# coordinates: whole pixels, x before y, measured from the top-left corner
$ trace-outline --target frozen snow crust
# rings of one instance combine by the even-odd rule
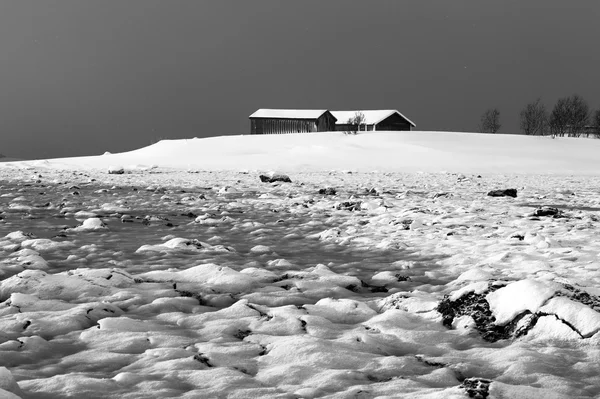
[[[287,172],[291,181],[262,182],[259,175],[276,176],[268,170],[222,171],[177,170],[160,166],[129,168],[122,174],[108,174],[108,169],[61,169],[51,162],[2,167],[0,183],[0,397],[131,398],[197,397],[268,398],[468,398],[580,398],[600,396],[600,245],[597,240],[600,217],[600,177],[543,175],[367,172]],[[491,197],[489,191],[516,188],[518,197]]]

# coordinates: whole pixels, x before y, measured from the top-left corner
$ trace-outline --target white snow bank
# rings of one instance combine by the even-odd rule
[[[233,292],[248,291],[257,284],[257,280],[249,274],[242,273],[225,266],[220,266],[213,264],[202,264],[185,270],[176,272],[168,271],[155,271],[142,274],[138,277],[149,279],[155,281],[181,282],[206,284],[216,290]]]
[[[108,228],[107,227],[101,219],[96,217],[92,217],[92,218],[85,219],[82,223],[82,224],[74,228],[70,229],[72,231],[90,231],[105,230]]]
[[[438,172],[442,171],[468,173],[571,174],[600,175],[600,140],[569,138],[556,138],[513,135],[446,132],[413,132],[372,132],[355,135],[345,135],[341,132],[280,135],[258,135],[224,136],[199,139],[164,140],[150,146],[124,153],[34,161],[8,162],[0,165],[5,168],[78,168],[86,167],[104,169],[116,164],[120,165],[135,164],[184,169],[223,170],[248,170],[316,171],[333,170],[422,172]],[[137,170],[144,171],[140,165]]]
[[[503,325],[509,322],[522,312],[528,310],[533,313],[537,311],[545,302],[559,290],[559,285],[554,283],[531,280],[520,280],[488,294],[486,298],[496,319],[496,324]]]

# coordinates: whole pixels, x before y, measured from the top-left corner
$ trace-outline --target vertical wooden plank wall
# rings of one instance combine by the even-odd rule
[[[305,133],[319,131],[317,121],[308,119],[253,119],[251,122],[251,134],[280,134],[301,133]]]

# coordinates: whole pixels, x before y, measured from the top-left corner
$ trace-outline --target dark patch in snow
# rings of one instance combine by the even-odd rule
[[[336,195],[337,193],[336,189],[331,187],[329,187],[320,189],[318,193],[322,195]]]
[[[389,222],[390,225],[400,226],[398,227],[402,229],[403,230],[409,230],[411,225],[413,221],[412,219],[404,219],[400,220],[396,219],[394,219]]]
[[[262,349],[261,350],[258,354],[258,356],[263,356],[267,354],[268,352],[268,350],[266,346],[260,345]]]
[[[27,320],[24,324],[23,326],[23,330],[25,330],[30,326],[32,322],[29,320]]]
[[[488,293],[501,287],[499,286],[490,286],[490,289],[480,295],[472,292],[464,295],[455,301],[451,301],[448,296],[444,297],[436,309],[442,316],[444,326],[451,328],[454,319],[463,316],[469,316],[475,321],[475,330],[477,330],[483,339],[489,342],[494,342],[505,339],[517,338],[527,334],[535,325],[541,315],[526,311],[516,316],[511,322],[504,325],[495,325],[495,319],[490,309],[489,304],[485,298]]]
[[[471,377],[466,379],[461,382],[460,388],[465,389],[470,398],[481,399],[485,399],[489,397],[489,388],[492,381],[487,379]]]
[[[423,355],[415,355],[415,357],[418,361],[423,363],[429,366],[439,368],[443,368],[448,367],[448,365],[444,363],[434,361],[425,359]]]
[[[410,276],[399,274],[395,274],[395,278],[396,278],[398,282],[407,281],[412,281],[410,277]]]
[[[246,304],[247,307],[259,313],[259,316],[262,318],[266,318],[267,320],[271,320],[273,317],[270,315],[262,311],[256,306],[252,304]]]
[[[380,377],[368,374],[367,373],[366,377],[368,381],[377,383],[382,382],[387,382],[392,380],[394,378],[392,377]]]
[[[301,319],[299,319],[301,323],[301,329],[305,332],[307,332],[306,328],[307,322],[305,320]]]
[[[563,284],[564,288],[570,293],[566,294],[561,292],[557,292],[556,296],[567,296],[572,300],[583,304],[588,306],[593,309],[600,312],[600,297],[592,295],[584,291],[578,289],[571,285],[567,284]]]
[[[451,193],[445,192],[441,192],[433,195],[432,199],[443,198],[451,198],[453,195]]]
[[[510,188],[512,189],[507,189],[493,190],[487,193],[488,196],[497,197],[505,197],[507,196],[515,198],[517,197],[517,191],[518,190]]]
[[[384,286],[380,286],[372,285],[368,283],[363,280],[361,280],[361,287],[365,289],[366,289],[372,293],[379,293],[377,292],[387,293],[388,289]],[[347,289],[354,292],[359,292],[360,290],[356,285],[352,284],[348,285],[350,286],[344,287]]]
[[[261,182],[266,183],[283,182],[290,183],[292,182],[289,176],[282,174],[275,174],[271,176],[264,175],[260,175],[259,177],[261,181]]]
[[[558,218],[565,217],[562,211],[555,207],[543,206],[534,211],[532,215],[532,216],[537,217],[547,216],[551,216],[554,218]]]
[[[199,303],[199,305],[205,305],[204,301],[201,296],[200,294],[184,290],[180,290],[176,289],[176,284],[174,284],[174,288],[177,293],[182,297],[190,297],[196,299]]]
[[[233,337],[242,340],[246,337],[252,334],[252,331],[250,330],[243,330],[239,329],[236,333],[233,334]]]
[[[335,209],[339,210],[356,211],[360,210],[362,201],[345,201],[340,203],[335,206]]]
[[[344,288],[350,291],[355,292],[360,292],[360,288],[356,285],[355,284],[351,284],[345,287]]]
[[[200,353],[193,356],[193,359],[205,365],[210,368],[214,367],[209,361],[209,359],[203,354]]]

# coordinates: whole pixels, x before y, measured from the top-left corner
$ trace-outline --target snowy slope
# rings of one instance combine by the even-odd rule
[[[238,136],[166,141],[128,153],[1,164],[0,183],[0,398],[59,397],[113,398],[216,397],[241,398],[600,398],[600,242],[597,238],[600,220],[599,140],[424,132],[387,132],[349,136],[339,133],[268,136]],[[291,182],[264,182],[260,175],[272,168],[288,172]],[[487,193],[510,188],[514,195],[497,197]],[[132,173],[108,174],[108,169],[121,166]]]
[[[250,136],[246,135],[213,137],[200,139],[163,140],[153,145],[129,152],[96,156],[54,159],[46,161],[32,161],[8,164],[3,167],[44,166],[60,168],[106,168],[112,165],[120,165],[126,167],[154,165],[164,167],[207,170],[274,169],[285,171],[303,170],[308,171],[333,170],[419,172],[436,172],[443,171],[463,173],[574,174],[600,175],[600,140],[590,139],[558,138],[447,132],[414,132],[373,132],[356,135],[345,135],[339,132],[285,135]]]

